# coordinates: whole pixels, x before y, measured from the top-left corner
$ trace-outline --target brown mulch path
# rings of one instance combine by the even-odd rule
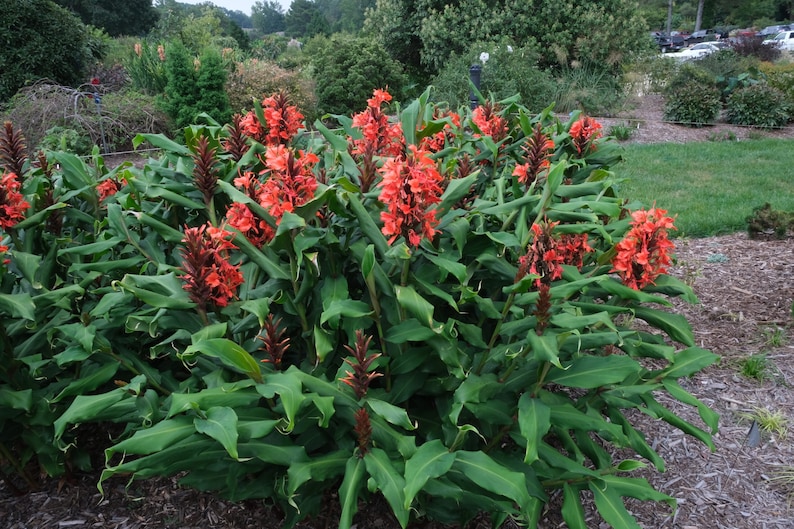
[[[675,310],[687,316],[700,346],[721,355],[720,361],[681,383],[685,388],[720,414],[720,429],[714,438],[717,449],[713,454],[704,445],[661,422],[640,415],[641,429],[668,465],[664,473],[647,468],[641,472],[655,488],[679,500],[674,514],[663,504],[630,500],[628,506],[643,529],[781,529],[794,527],[794,485],[780,482],[781,472],[794,466],[794,444],[783,432],[763,432],[758,446],[749,446],[746,439],[751,422],[747,416],[762,410],[780,414],[790,427],[794,424],[794,328],[791,311],[794,300],[794,238],[775,240],[751,240],[743,233],[715,237],[676,240],[676,265],[671,272],[692,285],[701,302],[695,306],[676,301]],[[176,528],[247,528],[274,529],[281,526],[281,514],[259,502],[231,503],[209,494],[180,489],[173,479],[157,479],[133,483],[127,491],[123,480],[109,482],[104,499],[96,489],[96,476],[83,476],[70,481],[46,480],[44,490],[16,497],[0,482],[0,529],[86,528],[123,529]],[[794,138],[794,128],[768,132],[732,127],[690,129],[661,121],[659,100],[649,97],[642,106],[603,122],[605,126],[635,118],[640,127],[630,142],[673,141],[706,141],[712,132],[729,130],[740,139],[761,136]],[[381,501],[363,509],[356,519],[358,528],[390,529],[399,527]],[[752,355],[764,355],[768,368],[762,380],[741,376],[741,361]],[[299,529],[336,527],[334,505],[324,515],[299,525]],[[692,423],[702,425],[695,410],[671,402],[664,402]],[[545,529],[562,527],[558,513],[550,510],[541,525]],[[592,512],[588,527],[607,527]],[[482,521],[474,521],[470,529],[488,526]],[[438,528],[433,524],[426,524],[425,529]]]

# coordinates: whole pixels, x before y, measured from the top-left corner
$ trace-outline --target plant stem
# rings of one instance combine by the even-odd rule
[[[30,488],[32,490],[36,490],[38,486],[21,464],[6,447],[4,443],[0,442],[0,456],[11,464],[16,472],[23,478]],[[6,480],[7,484],[8,480]]]

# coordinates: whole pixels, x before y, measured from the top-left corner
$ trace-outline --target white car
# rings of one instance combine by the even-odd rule
[[[779,33],[772,39],[766,42],[776,46],[781,50],[794,51],[794,31],[784,31]]]
[[[722,48],[714,42],[702,42],[688,47],[678,52],[668,53],[664,55],[665,57],[672,58],[683,61],[698,59],[715,52]]]

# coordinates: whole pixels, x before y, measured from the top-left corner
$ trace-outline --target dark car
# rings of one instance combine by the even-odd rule
[[[676,52],[682,50],[686,45],[684,38],[679,35],[670,35],[660,32],[656,32],[651,35],[662,53],[671,52]]]
[[[706,29],[700,30],[694,32],[686,38],[686,45],[690,45],[702,42],[712,41],[716,40],[720,37],[720,33],[713,29]]]

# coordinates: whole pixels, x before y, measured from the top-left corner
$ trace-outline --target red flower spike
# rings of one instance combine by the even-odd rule
[[[538,286],[538,300],[536,304],[536,308],[533,314],[536,318],[536,325],[535,330],[537,335],[541,336],[548,324],[551,315],[550,311],[551,307],[551,303],[550,284],[543,283]]]
[[[5,121],[0,136],[0,166],[4,167],[5,171],[19,175],[24,175],[24,164],[27,159],[27,149],[24,136],[20,130],[15,130],[11,122]]]
[[[120,189],[119,184],[116,180],[112,178],[108,178],[97,185],[97,190],[99,197],[100,202],[117,193]]]
[[[371,383],[374,379],[383,375],[377,372],[369,372],[370,367],[375,360],[382,355],[379,353],[368,355],[368,350],[371,340],[371,336],[365,336],[361,330],[356,330],[356,338],[355,349],[345,344],[345,348],[353,357],[353,362],[345,357],[344,361],[353,368],[353,371],[348,371],[347,376],[339,380],[352,387],[358,399],[363,398],[366,394]]]
[[[226,212],[226,218],[228,225],[238,230],[253,244],[258,248],[261,248],[273,239],[275,232],[271,226],[263,219],[256,216],[247,205],[240,203],[233,203]]]
[[[460,128],[461,121],[460,117],[457,113],[450,111],[441,112],[437,108],[433,119],[438,120],[448,117],[452,124],[445,123],[444,128],[440,131],[432,135],[422,138],[420,142],[420,147],[432,153],[437,153],[446,147],[449,140],[453,138],[455,134],[455,130]]]
[[[268,131],[264,142],[270,145],[286,144],[290,142],[299,130],[303,128],[303,122],[304,116],[298,111],[297,107],[289,104],[289,100],[285,92],[281,92],[277,94],[262,100],[263,114],[267,125]]]
[[[398,157],[403,156],[405,149],[405,143],[400,123],[390,123],[387,115],[382,111],[381,106],[393,99],[387,90],[375,90],[372,98],[368,99],[368,108],[363,111],[352,116],[352,125],[361,129],[363,138],[352,141],[351,153],[355,156],[391,156]]]
[[[572,265],[581,268],[584,254],[593,250],[587,243],[587,234],[564,234],[560,236],[554,236],[553,230],[560,223],[546,221],[540,224],[534,223],[531,228],[534,238],[525,255],[519,257],[519,268],[515,282],[519,281],[528,274],[534,274],[540,276],[535,283],[537,287],[551,282],[562,277],[562,264]]]
[[[248,114],[240,119],[239,127],[242,133],[252,138],[258,142],[263,143],[266,136],[264,127],[254,112],[248,112]]]
[[[569,131],[573,144],[580,156],[596,150],[595,140],[602,136],[602,125],[593,119],[587,116],[583,116],[572,125]]]
[[[265,351],[270,357],[261,361],[267,363],[272,363],[276,369],[281,369],[282,362],[284,354],[289,350],[290,337],[283,337],[286,331],[279,328],[282,322],[281,318],[274,321],[274,314],[269,314],[264,326],[265,336],[258,335],[257,338],[263,341],[264,345],[259,349]]]
[[[278,222],[285,212],[292,212],[298,207],[310,201],[314,196],[317,186],[317,181],[312,172],[313,167],[319,160],[317,156],[312,153],[297,152],[300,157],[296,157],[294,152],[282,145],[268,147],[266,154],[265,164],[270,170],[270,175],[263,185],[259,197],[259,202]]]
[[[13,228],[17,223],[25,218],[25,213],[30,205],[19,191],[21,186],[15,173],[4,173],[0,182],[0,227],[6,229]]]
[[[363,407],[354,413],[355,420],[354,433],[356,434],[358,445],[358,457],[363,458],[368,453],[371,442],[372,430],[370,419],[367,411]]]
[[[506,120],[498,114],[500,109],[499,106],[489,101],[473,110],[471,120],[476,125],[483,135],[489,136],[497,143],[507,137],[508,129],[508,125]],[[474,137],[480,137],[476,133]]]
[[[196,187],[201,191],[205,204],[209,205],[214,196],[217,186],[219,175],[218,163],[215,156],[216,152],[216,148],[210,148],[208,139],[202,136],[198,140],[196,146],[196,151],[193,157],[195,164],[193,174]]]
[[[658,276],[667,272],[667,267],[673,262],[668,252],[675,247],[668,237],[668,229],[675,229],[673,218],[665,216],[668,211],[656,208],[652,208],[648,210],[637,210],[632,215],[631,228],[623,240],[616,245],[617,253],[612,261],[613,267],[612,271],[618,273],[625,285],[638,291],[648,285],[653,284]]]
[[[381,212],[381,219],[385,222],[382,231],[384,235],[391,236],[389,244],[402,235],[411,246],[417,247],[423,238],[432,239],[436,232],[435,227],[439,224],[435,210],[429,208],[441,201],[443,179],[429,153],[411,145],[409,154],[406,159],[392,158],[386,161],[380,171],[382,175],[380,201],[387,205],[387,211]]]
[[[194,228],[186,228],[181,252],[183,259],[183,287],[188,293],[191,300],[197,303],[200,311],[205,312],[208,305],[213,304],[219,307],[225,307],[236,295],[236,290],[243,281],[243,277],[238,267],[228,263],[228,251],[237,248],[227,239],[234,234],[222,228],[214,228],[208,223]]]
[[[550,164],[550,159],[553,153],[555,146],[552,139],[542,132],[540,122],[535,127],[533,134],[529,136],[523,148],[526,162],[523,164],[517,165],[513,172],[513,176],[517,176],[520,183],[529,185],[536,180],[541,173],[549,168]]]
[[[232,123],[227,126],[228,136],[221,140],[221,145],[225,151],[229,153],[236,162],[240,160],[250,147],[247,141],[248,137],[244,131],[241,123],[243,118],[240,114],[235,114],[232,119]]]

